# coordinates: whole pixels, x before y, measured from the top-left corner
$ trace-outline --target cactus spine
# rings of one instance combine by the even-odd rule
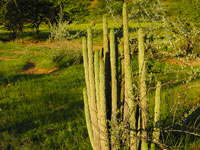
[[[109,150],[109,143],[108,134],[107,123],[106,102],[106,97],[105,88],[106,90],[105,83],[105,71],[104,62],[102,58],[100,61],[100,108],[99,112],[100,118],[100,135],[101,149],[104,150]]]
[[[161,102],[160,99],[161,95],[160,97],[161,89],[161,83],[159,80],[156,85],[156,89],[155,100],[154,115],[154,124],[153,139],[153,143],[151,145],[151,150],[155,150],[156,149],[155,147],[155,143],[159,141],[160,132],[159,128],[160,112],[160,108],[161,104],[160,106]]]
[[[90,94],[90,100],[89,104],[91,104],[90,109],[91,118],[93,131],[94,138],[95,150],[96,150],[100,149],[99,134],[98,128],[97,107],[96,100],[95,83],[94,66],[93,48],[92,36],[92,32],[91,28],[88,28],[87,32],[88,36],[88,54],[89,70],[89,74]]]
[[[146,85],[145,69],[144,52],[144,39],[141,27],[138,32],[138,44],[139,52],[138,56],[139,70],[139,93],[141,104],[140,108],[141,108],[142,126],[142,150],[146,150],[148,149],[147,136],[147,129],[148,111],[147,112],[148,106],[147,102]]]
[[[91,122],[91,118],[89,110],[89,106],[88,102],[87,91],[85,87],[83,90],[84,105],[85,116],[86,120],[86,124],[88,131],[89,138],[91,143],[92,148],[94,149],[95,145],[94,147],[94,140],[93,142],[94,138],[93,135]]]

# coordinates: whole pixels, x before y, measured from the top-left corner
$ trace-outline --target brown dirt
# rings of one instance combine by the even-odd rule
[[[37,68],[36,65],[32,62],[27,62],[27,63],[24,67],[21,72],[23,74],[47,74],[52,73],[58,70],[60,68],[49,68],[51,69]]]
[[[77,42],[70,41],[60,42],[62,43],[56,42],[41,41],[35,40],[28,40],[30,41],[25,41],[21,44],[29,46],[31,45],[32,46],[41,46],[53,49],[54,48],[64,48],[62,47],[69,48],[74,48],[72,49],[76,48],[77,50],[81,50],[82,48],[82,44],[81,44]],[[101,46],[94,45],[93,48],[95,50],[99,50],[103,47]],[[19,41],[18,43],[20,43]]]
[[[5,60],[13,60],[15,58],[9,57],[0,57],[0,61]]]
[[[21,50],[11,50],[12,53],[17,54],[22,54],[27,53],[25,51]],[[28,53],[33,54],[42,54],[42,52],[36,51],[27,51]],[[7,53],[10,51],[8,50],[0,49],[0,52],[2,52],[5,53],[3,52]]]
[[[15,50],[11,52],[15,53],[13,54],[22,54],[26,53],[25,51]],[[33,51],[27,51],[27,53],[31,54],[41,54],[43,52]]]
[[[58,70],[60,68],[56,68],[46,69],[40,68],[34,67],[36,68],[31,68],[25,71],[20,72],[23,74],[49,74],[54,72]]]
[[[161,60],[170,64],[177,65],[193,66],[200,66],[200,58],[187,60],[184,58],[179,58],[179,60],[175,58],[170,58],[172,59],[167,58],[165,59],[163,59]]]
[[[43,46],[49,48],[61,48],[66,47],[64,48],[74,49],[81,50],[82,48],[82,44],[81,44],[77,42],[69,41],[65,41],[64,43],[54,42],[41,42],[36,45],[38,45]],[[103,47],[101,46],[99,46],[95,45],[93,47],[94,50],[99,50]]]
[[[0,52],[8,52],[8,50],[2,49],[0,49]]]

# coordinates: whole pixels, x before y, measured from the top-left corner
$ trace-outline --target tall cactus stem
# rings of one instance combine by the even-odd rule
[[[132,65],[131,64],[130,59],[129,41],[128,25],[127,11],[126,4],[125,2],[123,5],[123,27],[124,43],[124,62],[125,78],[125,94],[124,109],[124,118],[126,119],[128,116],[128,103],[129,99],[128,95],[127,80],[127,70],[128,66]]]
[[[107,108],[107,119],[110,120],[111,118],[111,104],[112,106],[111,101],[111,84],[110,86],[111,79],[111,75],[110,58],[109,46],[108,43],[109,45],[108,32],[108,25],[106,16],[103,16],[103,41],[104,55],[105,71],[105,75],[106,79],[105,77],[106,92],[106,96],[107,102],[106,100]]]
[[[136,150],[137,148],[137,144],[136,129],[136,125],[135,112],[136,107],[135,107],[136,105],[134,101],[133,89],[132,74],[132,70],[131,66],[128,66],[126,73],[127,71],[127,81],[128,95],[129,99],[128,103],[129,111],[129,122],[131,130],[130,133],[130,150]]]
[[[99,71],[100,68],[99,63],[99,51],[97,50],[95,51],[94,60],[95,74],[95,81],[96,95],[97,113],[98,123],[98,127],[100,127],[100,117],[99,113],[100,109],[100,99],[99,86],[100,82],[99,75],[100,72]],[[100,133],[99,131],[99,135],[100,137]]]
[[[124,50],[122,47],[121,51],[120,66],[120,71],[121,77],[120,81],[121,79],[120,88],[120,115],[122,120],[123,118],[123,107],[124,103],[125,91],[125,86],[124,81],[125,83],[124,79],[125,81],[124,76],[125,72],[124,74],[125,70],[124,69]]]
[[[109,47],[108,43],[109,45],[108,40],[108,25],[106,16],[103,16],[103,41],[104,55],[104,63],[106,60],[106,58],[109,52]]]
[[[142,150],[146,150],[148,149],[148,145],[147,141],[148,141],[147,133],[147,129],[148,113],[148,105],[147,101],[146,86],[145,68],[144,51],[144,38],[143,33],[141,27],[138,32],[138,44],[139,52],[138,56],[139,70],[139,93],[141,104],[140,109],[141,107],[142,130]]]
[[[112,110],[111,125],[112,129],[111,138],[111,144],[114,150],[116,147],[115,145],[120,143],[117,139],[117,137],[118,131],[116,131],[117,121],[118,106],[119,102],[118,91],[118,72],[117,68],[118,64],[117,55],[117,51],[115,45],[115,34],[114,29],[111,29],[110,34],[110,53],[111,71],[111,80],[112,86],[111,84],[112,92],[111,90],[112,96]]]
[[[100,102],[99,98],[100,100],[99,93],[99,83],[100,85],[99,72],[100,67],[99,64],[99,51],[96,50],[95,53],[94,60],[95,74],[95,80],[96,94],[97,107],[97,111],[99,111],[100,107],[99,108]],[[99,120],[99,117],[98,118]]]
[[[87,43],[86,37],[83,37],[82,40],[83,58],[84,66],[85,76],[85,80],[87,91],[85,88],[83,91],[84,101],[85,113],[86,123],[88,131],[90,141],[93,149],[94,149],[94,138],[92,128],[91,119],[90,110],[91,104],[89,104],[90,93],[89,90],[90,92],[89,79],[89,75],[88,60]],[[85,93],[86,91],[87,93],[87,94]]]
[[[101,149],[104,150],[109,150],[109,143],[108,132],[107,123],[106,102],[106,96],[105,89],[106,91],[105,82],[105,71],[104,62],[102,58],[100,61],[100,109],[99,113],[100,117],[100,137]]]
[[[90,100],[89,104],[91,104],[90,110],[92,125],[94,138],[95,150],[99,150],[100,149],[99,134],[97,112],[96,95],[95,87],[95,83],[94,66],[94,62],[93,49],[92,32],[91,28],[88,28],[87,32],[88,40],[88,54],[89,70],[89,76],[90,92]]]
[[[161,83],[159,80],[156,85],[155,101],[154,114],[154,124],[153,139],[153,143],[151,145],[151,150],[156,150],[155,143],[159,141],[160,133],[159,123],[160,117],[160,112],[161,100],[160,102],[161,95],[160,97],[161,89]]]
[[[89,93],[90,89],[89,84],[89,73],[88,62],[88,58],[87,45],[87,41],[86,37],[84,37],[82,38],[82,42],[83,56],[84,69],[85,75],[85,80],[87,91],[87,95],[89,99],[90,95],[89,97],[90,94]]]
[[[91,118],[89,110],[89,106],[87,92],[86,88],[84,88],[83,91],[84,105],[85,116],[87,129],[88,129],[88,133],[91,145],[93,149],[95,148],[94,143],[93,132],[92,131]]]
[[[128,24],[127,7],[126,3],[124,3],[123,6],[123,25],[124,43],[124,61],[125,79],[125,93],[124,110],[124,118],[125,120],[129,118],[129,124],[134,130],[135,128],[135,118],[134,101],[133,84],[132,74],[132,70],[130,57],[129,40]],[[136,148],[136,139],[135,132],[133,131],[130,132],[131,135],[129,143],[130,146],[130,150],[135,150]]]
[[[112,93],[111,91],[112,95],[112,120],[110,121],[114,121],[118,118],[116,118],[117,114],[118,98],[118,78],[117,74],[118,76],[117,69],[117,54],[115,46],[115,35],[114,30],[113,28],[110,32],[110,53],[111,69],[111,75],[112,89]]]

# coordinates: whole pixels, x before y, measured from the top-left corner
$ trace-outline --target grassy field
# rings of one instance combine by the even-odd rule
[[[67,24],[66,26],[67,32],[68,30],[71,35],[81,35],[73,39],[75,41],[80,43],[81,41],[80,36],[85,35],[86,33],[87,28],[91,25],[94,30],[94,44],[97,45],[102,45],[102,25],[102,20],[100,20],[93,24],[91,23],[79,23]],[[44,41],[48,39],[49,35],[49,27],[46,25],[42,24],[40,27],[40,33],[38,38],[34,32],[34,29],[26,27],[24,29],[23,38],[25,41],[28,40],[40,40]],[[129,21],[129,26],[131,30],[137,28],[141,27],[145,28],[154,27],[159,27],[162,25],[159,23],[143,23],[139,24],[134,22]],[[12,36],[12,33],[4,28],[3,26],[0,26],[0,40],[9,41]],[[122,20],[120,19],[113,21],[113,19],[109,19],[108,22],[108,28],[120,28],[122,25]],[[135,34],[134,35],[135,37]]]
[[[73,62],[67,56],[63,57],[62,54],[68,49],[54,49],[37,46],[26,46],[14,43],[5,44],[0,42],[0,54],[1,52],[0,61],[0,89],[1,87],[0,96],[0,149],[4,150],[11,149],[28,149],[32,150],[45,149],[90,149],[90,145],[87,136],[87,132],[84,117],[82,95],[82,89],[84,85],[83,65],[78,62],[79,57],[74,58]],[[69,66],[61,68],[62,62],[68,65]],[[62,57],[62,61],[59,65],[60,61],[54,61]],[[65,52],[70,54],[72,52]]]
[[[26,32],[24,44],[13,42],[0,42],[0,128],[0,150],[36,150],[40,149],[44,150],[48,149],[53,150],[57,149],[82,150],[87,150],[91,149],[88,137],[84,116],[82,93],[82,88],[85,86],[80,43],[80,38],[72,42],[59,43],[44,42],[48,36],[47,28],[43,28],[41,34],[41,39],[36,41],[31,32]],[[184,58],[174,57],[169,57],[159,53],[155,56],[147,55],[148,89],[149,89],[150,117],[149,130],[153,129],[152,128],[154,97],[154,90],[155,78],[151,78],[151,71],[164,85],[162,88],[162,107],[161,109],[162,113],[161,117],[163,133],[162,136],[162,142],[177,149],[196,150],[200,149],[200,140],[195,136],[189,134],[176,132],[164,132],[167,127],[172,126],[172,129],[179,129],[186,130],[188,125],[193,128],[189,131],[199,133],[200,119],[198,119],[199,115],[199,109],[197,109],[187,117],[184,123],[185,127],[180,127],[177,123],[185,115],[200,102],[200,83],[199,72],[200,60],[193,58],[188,60]],[[89,24],[74,25],[73,28],[69,28],[71,32],[78,31]],[[96,45],[101,45],[101,33],[99,31],[94,40]],[[0,37],[9,38],[9,34],[2,29]],[[134,70],[138,70],[137,65],[137,59],[133,58]],[[97,23],[95,28],[100,30],[102,25],[101,23]],[[108,26],[112,27],[112,23]]]

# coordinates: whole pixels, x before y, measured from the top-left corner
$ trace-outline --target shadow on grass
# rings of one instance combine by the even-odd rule
[[[39,40],[44,41],[48,39],[49,37],[49,32],[47,31],[40,31],[38,36],[33,32],[24,32],[23,35],[23,39],[26,40]],[[5,33],[0,33],[0,41],[5,42],[7,42],[12,41],[16,39],[16,37],[14,37],[13,33],[9,32],[3,32]]]
[[[69,34],[73,36],[77,35],[77,37],[82,37],[87,35],[87,34],[86,30],[71,30],[70,29]]]
[[[199,140],[200,131],[199,126],[200,128],[200,107],[197,107],[192,113],[182,118],[180,117],[175,119],[177,120],[173,123],[173,115],[169,115],[166,119],[161,121],[161,141],[165,141],[163,142],[171,149],[188,149],[189,143],[194,143]],[[188,113],[184,113],[182,114],[186,114]]]
[[[189,115],[186,121],[187,126],[188,125],[192,125],[197,128],[199,128],[200,124],[200,106],[195,110],[193,111],[191,115]],[[199,130],[200,132],[200,129]]]
[[[18,122],[12,123],[0,128],[0,132],[8,131],[9,132],[13,132],[16,134],[23,134],[28,131],[34,129],[36,129],[44,125],[48,125],[56,123],[60,123],[65,122],[65,123],[69,121],[75,120],[80,116],[78,115],[84,113],[80,111],[83,106],[83,105],[82,101],[74,101],[76,102],[70,101],[65,107],[57,106],[57,108],[53,108],[50,110],[43,112],[38,113],[36,116],[32,116],[25,119],[20,122]],[[49,132],[51,131],[46,131]]]
[[[40,30],[39,35],[35,35],[37,34],[33,32],[23,32],[23,39],[26,40],[37,40],[46,41],[49,37],[50,33],[47,31],[41,31]],[[0,41],[5,42],[7,42],[15,40],[17,38],[12,34],[14,33],[8,32],[3,32],[5,33],[0,33]],[[71,37],[76,38],[76,37],[78,38],[86,35],[86,29],[85,31],[75,30],[70,30],[69,33],[70,36],[68,37],[73,38]]]
[[[32,79],[36,79],[41,78],[45,76],[47,76],[50,74],[18,74],[13,76],[9,76],[5,77],[4,75],[0,74],[0,84],[4,84],[5,85],[14,83],[18,81],[24,81]]]

